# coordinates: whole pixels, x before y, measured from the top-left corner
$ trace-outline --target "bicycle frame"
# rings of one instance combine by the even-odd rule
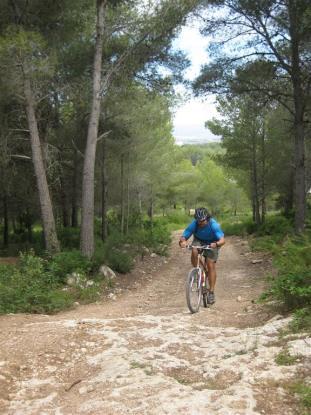
[[[202,260],[202,255],[204,250],[213,250],[208,246],[191,246],[191,245],[187,248],[192,250],[193,248],[198,249],[198,253],[197,266],[192,269],[189,273],[187,279],[186,290],[186,294],[187,304],[189,309],[192,314],[198,311],[200,307],[201,299],[203,296],[203,303],[206,308],[208,304],[207,299],[207,271],[205,267],[205,261]],[[194,304],[192,301],[192,297],[194,294]]]
[[[190,245],[189,244],[188,249],[197,249],[198,251],[197,263],[196,268],[200,268],[201,264],[205,273],[207,273],[206,264],[206,259],[203,255],[203,251],[205,250],[208,251],[212,251],[212,249],[209,245],[201,246],[194,246]]]

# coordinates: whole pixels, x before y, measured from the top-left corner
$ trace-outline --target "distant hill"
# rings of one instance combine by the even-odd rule
[[[193,165],[196,165],[197,162],[206,156],[208,156],[212,158],[219,155],[224,154],[225,150],[221,147],[221,143],[217,142],[209,142],[211,143],[201,144],[184,144],[181,148],[184,153],[185,156],[190,158]]]

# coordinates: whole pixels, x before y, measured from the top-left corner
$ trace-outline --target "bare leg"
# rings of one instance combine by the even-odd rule
[[[210,291],[214,292],[216,281],[216,264],[213,260],[207,259],[208,278],[209,281]]]
[[[198,265],[198,250],[194,248],[192,250],[191,258],[191,262],[193,266],[193,267],[197,267]]]

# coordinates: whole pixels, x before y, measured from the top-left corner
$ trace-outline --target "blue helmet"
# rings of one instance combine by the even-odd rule
[[[194,218],[199,222],[204,220],[208,220],[211,216],[207,209],[203,207],[199,208],[196,208],[195,211]]]

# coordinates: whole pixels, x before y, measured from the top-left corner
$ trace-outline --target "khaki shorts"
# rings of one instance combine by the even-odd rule
[[[205,250],[203,251],[203,255],[205,258],[213,260],[215,262],[217,262],[218,257],[219,253],[219,248],[214,248],[216,249],[209,250]],[[206,242],[204,242],[194,237],[193,236],[192,246],[202,246],[206,245]]]

